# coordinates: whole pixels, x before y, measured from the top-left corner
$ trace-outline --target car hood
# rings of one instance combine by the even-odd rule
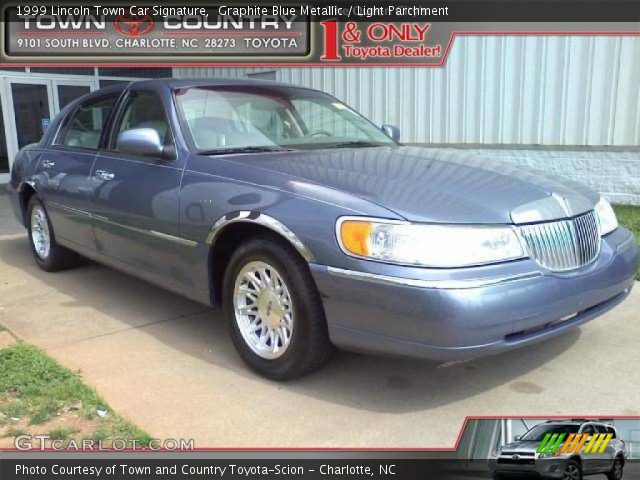
[[[502,448],[502,452],[507,452],[516,451],[520,453],[535,453],[540,445],[541,441],[519,441],[521,442],[516,442],[504,445]]]
[[[517,165],[500,162],[489,158],[469,154],[459,149],[432,149],[396,146],[373,148],[355,148],[228,156],[226,159],[254,169],[263,169],[350,194],[372,202],[394,212],[408,220],[418,222],[500,224],[512,223],[525,223],[569,217],[591,210],[600,197],[597,193],[579,184]],[[269,183],[269,174],[265,171],[264,180]]]

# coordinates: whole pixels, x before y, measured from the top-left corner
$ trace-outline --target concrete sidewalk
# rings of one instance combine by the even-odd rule
[[[640,379],[638,340],[640,336],[640,288],[622,305],[601,318],[550,341],[510,353],[446,367],[426,363],[338,353],[328,367],[316,374],[284,385],[267,381],[250,372],[235,353],[221,314],[116,271],[89,262],[74,270],[48,275],[34,265],[25,235],[0,236],[0,322],[23,340],[38,345],[70,369],[81,370],[84,379],[109,401],[112,407],[156,437],[194,438],[197,446],[299,446],[452,447],[466,415],[640,415]]]

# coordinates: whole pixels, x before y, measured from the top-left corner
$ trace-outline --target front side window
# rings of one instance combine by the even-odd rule
[[[119,123],[116,129],[116,134],[112,140],[112,148],[116,148],[117,137],[120,133],[126,130],[140,128],[150,128],[156,131],[164,145],[169,145],[172,141],[170,128],[161,98],[151,92],[143,92],[133,92],[130,96],[120,117]]]
[[[176,102],[195,149],[201,153],[249,148],[279,149],[301,149],[339,148],[345,146],[374,147],[396,144],[380,130],[349,107],[329,95],[305,89],[286,87],[222,87],[191,87],[176,91]]]
[[[109,115],[118,98],[118,94],[104,98],[88,101],[82,104],[71,113],[69,118],[65,120],[65,123],[57,139],[56,144],[65,146],[92,149],[97,149],[99,145],[101,135]]]

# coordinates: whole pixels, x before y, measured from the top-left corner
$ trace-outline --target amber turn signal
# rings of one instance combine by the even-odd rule
[[[371,222],[347,220],[342,223],[340,227],[340,236],[343,247],[350,253],[359,256],[369,256],[369,240],[373,225]]]

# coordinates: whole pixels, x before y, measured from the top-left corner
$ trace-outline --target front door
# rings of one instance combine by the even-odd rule
[[[112,138],[107,149],[101,152],[96,159],[92,173],[93,190],[91,196],[91,207],[98,252],[134,267],[141,273],[146,273],[158,278],[184,283],[184,277],[174,266],[180,263],[185,242],[179,238],[179,190],[183,168],[181,159],[127,154],[117,150],[117,133],[134,128],[148,128],[156,130],[167,146],[173,144],[173,136],[162,99],[154,91],[136,90],[130,92],[115,122]]]

